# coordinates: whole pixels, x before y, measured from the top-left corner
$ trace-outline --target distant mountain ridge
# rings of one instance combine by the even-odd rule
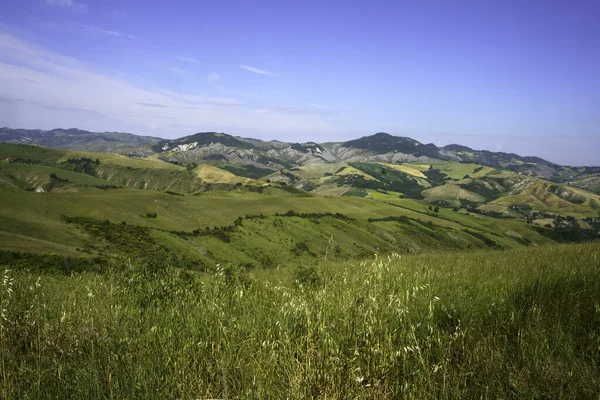
[[[513,153],[495,152],[484,150],[475,150],[465,146],[455,144],[439,147],[431,143],[423,144],[412,138],[395,136],[382,132],[349,141],[317,144],[313,142],[303,143],[289,143],[277,141],[262,141],[254,139],[237,137],[223,133],[205,132],[171,140],[164,140],[152,147],[159,157],[170,162],[197,162],[218,154],[223,156],[226,161],[250,164],[266,168],[271,167],[275,169],[297,165],[306,165],[322,162],[330,163],[343,162],[386,162],[391,163],[414,162],[451,161],[471,162],[487,166],[507,168],[526,173],[524,165],[535,169],[536,176],[551,177],[560,166],[539,157],[518,155]]]
[[[174,139],[169,139],[116,132],[92,132],[73,128],[67,129],[39,130],[0,128],[0,142],[43,145],[47,147],[122,154],[132,157],[154,156],[170,163],[183,164],[216,162],[239,164],[276,171],[280,169],[319,163],[362,162],[381,162],[395,164],[410,162],[428,163],[438,161],[456,161],[512,170],[521,173],[562,182],[570,181],[583,173],[590,173],[589,167],[580,171],[573,167],[563,167],[535,156],[521,156],[513,153],[495,152],[484,150],[475,150],[466,146],[455,144],[439,147],[432,143],[424,144],[412,138],[396,136],[381,132],[345,142],[316,143],[312,142],[301,143],[283,142],[276,140],[269,141],[240,137],[218,132],[202,132]]]
[[[345,142],[344,146],[374,151],[379,154],[383,154],[391,152],[407,154],[410,154],[416,157],[424,156],[439,159],[444,159],[448,158],[441,154],[438,148],[433,144],[423,144],[411,138],[394,136],[383,132],[380,132],[373,135]]]
[[[75,150],[119,153],[126,149],[156,143],[162,139],[156,137],[142,136],[129,133],[113,132],[92,132],[75,128],[63,129],[59,128],[50,130],[30,129],[13,129],[5,127],[0,129],[0,141],[12,143],[32,144],[55,148],[61,148]]]

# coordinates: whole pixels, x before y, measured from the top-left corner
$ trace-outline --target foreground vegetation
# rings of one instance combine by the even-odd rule
[[[283,269],[253,270],[227,265],[205,273],[184,271],[164,262],[112,259],[100,273],[29,272],[16,268],[5,257],[0,298],[2,317],[0,328],[0,398],[399,398],[595,398],[600,391],[600,243],[589,243],[508,250],[401,256],[396,254],[363,262],[340,262]]]

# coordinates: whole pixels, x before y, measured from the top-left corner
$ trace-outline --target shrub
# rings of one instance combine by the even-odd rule
[[[317,287],[323,284],[323,277],[321,272],[317,270],[315,266],[298,266],[294,271],[293,277],[295,286],[301,289],[312,289]]]

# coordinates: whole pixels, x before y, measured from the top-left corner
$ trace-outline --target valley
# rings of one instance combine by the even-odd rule
[[[507,248],[594,239],[599,235],[600,196],[574,185],[594,178],[594,168],[580,168],[571,181],[553,182],[535,173],[543,166],[563,173],[565,169],[537,158],[486,152],[470,152],[462,146],[439,149],[433,145],[422,145],[411,139],[378,134],[342,144],[290,144],[243,139],[224,134],[202,133],[175,140],[152,141],[144,157],[81,150],[90,146],[76,133],[70,150],[12,143],[0,143],[0,182],[2,251],[51,252],[70,257],[107,257],[134,252],[143,258],[144,251],[136,248],[138,241],[125,244],[126,239],[92,229],[105,224],[116,232],[121,229],[142,229],[145,239],[163,250],[159,253],[193,269],[204,271],[222,263],[244,264],[252,268],[273,268],[332,259],[345,260],[395,252],[409,253],[486,248]],[[145,138],[89,133],[94,142],[119,140],[119,150],[138,149]],[[581,178],[582,171],[590,171],[586,178]]]

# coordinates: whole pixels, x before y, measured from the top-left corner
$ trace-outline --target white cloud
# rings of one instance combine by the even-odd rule
[[[108,30],[101,29],[97,28],[94,29],[97,31],[103,33],[107,35],[113,36],[117,36],[119,37],[123,35],[119,32]]]
[[[84,29],[94,33],[106,35],[116,37],[126,37],[129,39],[135,40],[136,36],[130,34],[126,35],[120,32],[96,27],[95,26],[83,25],[79,25]]]
[[[172,98],[178,101],[186,104],[186,108],[196,105],[208,105],[206,104],[221,106],[230,106],[236,107],[244,105],[238,100],[232,98],[214,97],[210,97],[195,95],[184,94],[177,92],[162,89],[158,89],[157,92],[163,94]]]
[[[123,33],[116,31],[100,28],[95,26],[85,25],[68,25],[71,26],[85,30],[94,34],[105,35],[115,37],[121,37],[125,36]],[[131,39],[135,39],[135,37],[131,35],[127,35],[127,37]]]
[[[182,75],[186,73],[186,71],[184,70],[172,67],[168,69],[170,70],[170,71],[174,73]]]
[[[306,103],[306,106],[294,106],[280,105],[276,105],[272,107],[274,110],[286,113],[300,115],[337,115],[340,110],[336,110],[329,107],[324,106],[311,103]]]
[[[145,78],[139,76],[135,76],[135,80],[136,79],[142,82],[147,83],[147,84],[152,83],[152,82]]]
[[[136,36],[130,34],[126,34],[118,31],[106,29],[95,26],[83,24],[75,23],[56,23],[48,22],[43,24],[43,26],[51,28],[60,29],[64,29],[82,31],[97,36],[104,35],[114,37],[121,37],[131,39],[136,39]]]
[[[81,3],[71,0],[46,0],[46,3],[52,6],[63,8],[68,8],[77,11],[83,12],[87,11],[88,7],[86,4]]]
[[[260,132],[268,137],[281,132],[292,134],[304,134],[309,131],[321,134],[331,131],[331,126],[316,115],[304,115],[278,111],[273,109],[266,113],[256,113],[255,109],[268,109],[269,105],[246,104],[233,97],[212,97],[198,93],[194,94],[162,89],[142,89],[136,78],[117,77],[98,72],[90,65],[73,58],[50,51],[6,33],[0,32],[0,52],[3,56],[0,62],[0,120],[4,126],[49,129],[57,127],[72,126],[95,131],[129,131],[135,133],[174,137],[205,130],[225,131],[234,134],[255,135]]]
[[[241,66],[239,67],[243,69],[257,74],[270,76],[274,75],[274,73],[264,70],[251,66],[242,64]]]
[[[217,82],[220,78],[220,75],[214,72],[210,74],[209,74],[206,79],[210,82],[215,83],[213,82]]]
[[[162,104],[148,103],[144,102],[140,102],[136,104],[138,104],[146,107],[163,108],[168,108],[168,106]]]
[[[177,57],[178,60],[183,61],[200,65],[204,65],[206,64],[202,62],[192,58],[186,57]]]
[[[311,108],[318,109],[327,110],[331,110],[331,107],[314,103],[306,103],[306,106]]]

